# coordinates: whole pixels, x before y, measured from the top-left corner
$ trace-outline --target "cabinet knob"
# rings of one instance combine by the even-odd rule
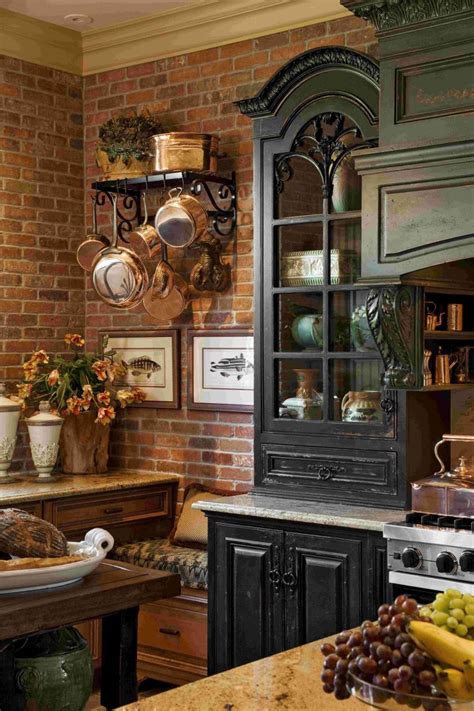
[[[276,587],[280,586],[281,579],[281,575],[278,569],[275,568],[269,571],[269,579],[272,584]]]
[[[283,584],[288,587],[292,588],[296,586],[296,578],[295,573],[291,570],[289,570],[284,573],[282,577]]]

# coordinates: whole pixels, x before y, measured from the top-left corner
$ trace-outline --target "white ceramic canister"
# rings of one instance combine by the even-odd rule
[[[18,423],[21,409],[19,404],[6,397],[6,391],[5,384],[0,383],[0,483],[7,483],[12,480],[7,473],[11,463],[16,442]]]
[[[52,479],[51,474],[57,459],[59,447],[59,439],[63,421],[61,417],[52,413],[49,402],[42,400],[39,404],[39,412],[26,421],[28,428],[30,440],[30,447],[34,464],[39,474],[39,480]]]

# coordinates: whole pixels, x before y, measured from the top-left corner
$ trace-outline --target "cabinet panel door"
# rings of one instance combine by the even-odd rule
[[[282,651],[283,647],[283,590],[276,584],[272,584],[271,578],[277,581],[283,537],[282,532],[262,528],[210,522],[210,552],[209,569],[210,573],[209,596],[209,674],[216,673]]]
[[[387,546],[386,541],[381,534],[372,534],[369,538],[369,568],[370,574],[364,578],[364,582],[367,587],[364,596],[364,618],[369,619],[376,619],[378,607],[391,599],[391,594],[389,590],[387,560]]]
[[[285,540],[285,573],[283,579],[285,583],[286,648],[292,647],[313,641],[359,624],[363,616],[361,588],[362,554],[363,545],[361,540],[329,536],[322,536],[309,534],[287,533]]]

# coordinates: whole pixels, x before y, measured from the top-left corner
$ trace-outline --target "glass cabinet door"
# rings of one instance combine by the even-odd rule
[[[274,152],[272,160],[273,202],[267,242],[264,249],[265,273],[271,284],[265,284],[266,311],[272,322],[265,324],[266,334],[273,326],[273,343],[265,342],[264,383],[273,390],[264,397],[267,416],[274,424],[295,421],[321,427],[353,428],[372,426],[381,430],[387,425],[382,407],[382,364],[367,321],[366,306],[367,289],[356,285],[360,274],[361,244],[361,181],[354,169],[352,152],[366,145],[358,128],[343,114],[325,113],[315,117],[298,132],[289,150]]]

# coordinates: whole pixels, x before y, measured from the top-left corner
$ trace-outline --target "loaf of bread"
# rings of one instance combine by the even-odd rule
[[[55,526],[39,518],[19,509],[2,509],[0,513],[0,551],[4,553],[22,558],[28,557],[41,558],[54,558],[68,555],[68,548],[66,538]]]
[[[70,563],[78,562],[85,559],[79,555],[71,555],[57,558],[35,558],[31,557],[25,558],[19,558],[7,560],[0,560],[0,573],[4,571],[13,571],[27,569],[36,569],[40,568],[53,567]]]

